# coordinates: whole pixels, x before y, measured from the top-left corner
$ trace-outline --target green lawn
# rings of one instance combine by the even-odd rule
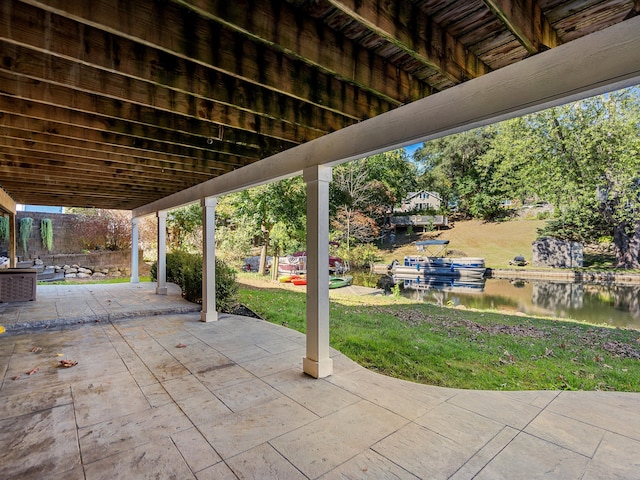
[[[458,388],[501,390],[526,390],[551,389],[640,391],[640,331],[596,327],[582,324],[439,307],[391,297],[349,298],[331,301],[331,345],[363,366],[387,375],[433,385]],[[261,288],[242,284],[240,292],[240,302],[267,320],[303,332],[305,328],[305,293],[267,286]]]
[[[486,267],[497,268],[504,268],[509,266],[508,262],[518,255],[523,255],[530,263],[532,251],[532,243],[537,237],[537,230],[545,225],[546,221],[538,220],[517,220],[506,222],[484,222],[476,220],[455,222],[452,228],[444,230],[413,235],[407,244],[392,251],[386,251],[384,258],[384,263],[389,263],[395,258],[401,260],[406,255],[414,255],[418,254],[413,241],[434,238],[450,241],[448,249],[457,251],[465,256],[485,258]]]

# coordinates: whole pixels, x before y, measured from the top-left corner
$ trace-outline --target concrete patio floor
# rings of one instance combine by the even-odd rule
[[[110,319],[47,331],[0,335],[0,479],[135,479],[139,478],[216,479],[394,478],[411,479],[640,479],[640,395],[609,392],[493,392],[446,389],[392,379],[364,369],[334,350],[334,375],[319,381],[303,375],[301,366],[306,337],[287,328],[256,319],[222,314],[218,322],[201,323],[197,312],[156,315],[138,286],[90,285],[84,294],[118,301]],[[173,300],[175,308],[184,308],[184,301],[176,294],[157,301]],[[39,286],[39,301],[21,308],[23,317],[44,297]],[[63,358],[79,362],[72,368],[57,367]]]

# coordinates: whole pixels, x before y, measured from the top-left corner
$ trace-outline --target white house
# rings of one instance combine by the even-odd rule
[[[440,208],[442,200],[439,194],[435,192],[428,192],[424,190],[416,192],[409,192],[403,201],[401,206],[394,208],[394,212],[408,212],[418,210],[427,210],[425,209],[437,210]]]

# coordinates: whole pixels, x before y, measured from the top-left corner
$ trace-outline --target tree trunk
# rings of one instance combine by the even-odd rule
[[[271,269],[271,277],[274,281],[278,279],[279,257],[279,248],[275,246],[273,254],[273,259]]]
[[[627,222],[618,223],[614,228],[614,241],[616,253],[617,265],[618,268],[629,268],[635,269],[640,268],[640,222],[635,223],[635,229],[632,234],[628,234],[626,230]]]

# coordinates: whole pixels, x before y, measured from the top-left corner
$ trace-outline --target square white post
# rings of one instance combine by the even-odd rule
[[[9,268],[15,268],[17,264],[17,251],[16,244],[17,246],[16,237],[16,216],[15,212],[9,212],[9,224],[10,228],[9,243],[8,255],[10,260]]]
[[[201,204],[203,209],[203,256],[202,279],[202,302],[201,321],[206,322],[217,321],[218,319],[216,308],[215,285],[216,287],[215,270],[215,210],[218,200],[214,197],[209,197],[201,200]]]
[[[167,295],[166,278],[166,225],[167,211],[157,211],[158,226],[157,244],[158,246],[157,269],[156,276],[157,274],[157,281],[156,294],[161,295]]]
[[[303,371],[316,378],[323,378],[329,376],[333,373],[333,363],[330,357],[329,340],[329,187],[332,177],[331,167],[321,166],[315,166],[304,169],[303,178],[307,186],[307,282],[306,305],[306,356],[303,360]]]
[[[131,261],[131,268],[130,283],[139,283],[139,275],[138,268],[139,260],[138,255],[139,233],[139,218],[132,218],[131,222],[132,224]]]

